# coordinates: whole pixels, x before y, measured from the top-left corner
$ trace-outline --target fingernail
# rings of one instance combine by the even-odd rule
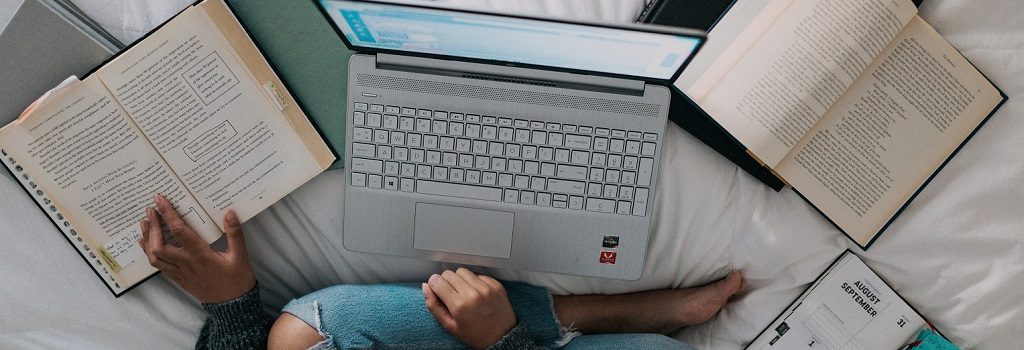
[[[236,213],[232,210],[228,210],[226,214],[225,213],[226,217],[228,224],[234,226],[239,225],[239,221]]]
[[[428,282],[434,282],[441,277],[437,274],[434,274],[429,277]]]

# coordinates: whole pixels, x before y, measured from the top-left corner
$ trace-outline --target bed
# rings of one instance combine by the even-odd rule
[[[975,136],[863,256],[866,262],[948,337],[965,349],[1024,349],[1024,126],[1024,3],[1016,0],[927,0],[921,11],[923,16],[1010,96],[1010,100]],[[862,252],[792,191],[774,192],[673,124],[666,134],[660,189],[655,200],[652,239],[643,276],[639,281],[615,281],[520,271],[492,270],[493,276],[547,286],[557,293],[617,293],[649,289],[700,285],[721,277],[734,268],[743,271],[749,290],[708,323],[685,329],[674,336],[703,349],[741,349],[847,248]],[[179,349],[192,347],[205,316],[197,304],[162,276],[115,300],[12,179],[0,176],[0,312],[0,348],[47,348],[110,349],[124,348]],[[348,252],[341,245],[344,193],[343,171],[327,171],[246,224],[247,240],[268,312],[275,312],[292,298],[333,284],[422,281],[448,264]],[[456,5],[618,22],[629,22],[641,10],[644,0],[449,0]],[[192,1],[80,0],[74,1],[121,40],[132,41]]]

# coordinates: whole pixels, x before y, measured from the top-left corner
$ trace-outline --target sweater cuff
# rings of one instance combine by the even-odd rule
[[[488,350],[514,350],[531,349],[535,348],[535,345],[530,338],[525,328],[522,324],[518,324],[512,330],[496,343],[485,349]]]
[[[220,303],[210,304],[202,304],[202,308],[206,311],[210,318],[212,325],[217,328],[218,332],[225,335],[250,332],[256,328],[263,327],[266,323],[267,319],[262,311],[262,303],[260,297],[258,285],[236,299]]]

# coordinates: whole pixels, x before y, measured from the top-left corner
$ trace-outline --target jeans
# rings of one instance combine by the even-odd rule
[[[426,308],[420,284],[388,284],[384,285],[342,285],[326,288],[294,300],[286,305],[282,311],[298,317],[317,330],[326,339],[310,349],[468,349],[465,345],[444,330]],[[554,312],[552,297],[547,289],[519,283],[505,282],[504,286],[521,327],[525,327],[531,339],[540,347],[569,349],[694,349],[688,345],[663,335],[651,334],[619,334],[581,335],[561,327]]]

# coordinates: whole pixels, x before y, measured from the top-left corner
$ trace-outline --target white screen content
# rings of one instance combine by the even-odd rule
[[[382,4],[335,0],[321,0],[320,4],[353,46],[362,47],[489,60],[545,66],[664,80],[670,80],[701,44],[702,38],[529,19]]]

